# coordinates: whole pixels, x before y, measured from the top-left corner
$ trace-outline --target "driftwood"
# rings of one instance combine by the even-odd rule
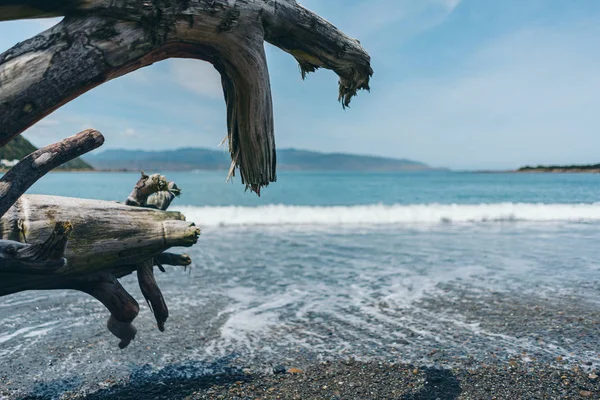
[[[8,240],[0,240],[0,273],[38,274],[45,275],[58,273],[66,267],[67,261],[64,255],[68,238],[72,228],[71,223],[57,223],[51,235],[45,242],[36,244],[29,244]]]
[[[0,220],[0,250],[3,243],[10,244],[21,242],[37,243],[51,234],[54,220],[68,220],[71,227],[69,245],[64,254],[68,261],[68,265],[61,264],[55,268],[49,268],[42,273],[33,273],[30,268],[19,269],[18,265],[7,269],[0,267],[0,296],[25,290],[40,289],[74,289],[86,292],[101,301],[112,312],[107,326],[111,332],[121,339],[120,347],[124,347],[135,337],[135,329],[131,324],[139,310],[138,304],[118,282],[118,278],[137,271],[141,289],[157,319],[159,329],[163,330],[168,313],[165,302],[153,276],[153,265],[190,265],[190,256],[162,252],[172,247],[181,246],[187,247],[196,244],[200,231],[193,223],[186,222],[181,214],[125,205],[114,202],[38,195],[23,195]]]
[[[53,16],[66,16],[59,24],[31,39],[18,44],[0,56],[0,146],[31,125],[69,101],[104,82],[158,61],[173,57],[194,58],[210,62],[221,74],[227,108],[228,138],[232,161],[231,174],[238,166],[244,183],[259,194],[260,188],[276,180],[275,167],[276,163],[273,116],[269,77],[263,45],[264,40],[295,56],[303,76],[321,67],[335,71],[340,77],[339,99],[345,107],[359,89],[368,89],[372,71],[369,57],[357,41],[345,35],[327,21],[291,0],[164,0],[160,1],[130,0],[46,0],[12,1],[0,1],[0,18],[4,20]]]
[[[66,254],[69,261],[69,270],[75,272],[83,269],[87,271],[101,269],[108,264],[124,265],[137,262],[148,254],[153,255],[174,246],[187,246],[195,244],[200,230],[192,223],[186,222],[184,216],[178,212],[164,212],[145,208],[131,207],[115,202],[41,195],[24,195],[15,204],[0,220],[0,233],[3,239],[22,240],[30,243],[46,238],[52,230],[55,221],[69,221],[73,226],[69,247]]]
[[[136,184],[133,190],[126,200],[125,204],[133,206],[152,208],[162,210],[166,210],[174,199],[180,195],[181,191],[174,182],[168,182],[164,176],[157,174],[149,176],[142,171],[141,177]]]
[[[164,325],[169,315],[168,308],[154,276],[154,266],[156,265],[162,272],[166,272],[162,264],[177,264],[187,266],[191,261],[187,255],[179,256],[168,253],[163,253],[137,265],[137,276],[141,291],[156,319],[159,331],[164,331]],[[149,176],[142,171],[141,177],[128,197],[126,201],[127,205],[165,210],[169,207],[174,198],[180,195],[181,191],[174,182],[168,182],[164,176],[157,174]]]
[[[303,77],[319,68],[332,69],[339,77],[339,100],[345,108],[359,89],[368,89],[372,71],[369,57],[358,41],[345,35],[327,21],[291,0],[0,0],[0,21],[65,16],[56,26],[0,54],[0,146],[61,106],[100,84],[161,60],[172,58],[193,58],[211,62],[221,75],[227,111],[228,140],[232,161],[229,177],[238,169],[243,183],[260,195],[261,188],[276,180],[276,162],[272,100],[264,47],[264,40],[289,53],[298,61]],[[132,323],[139,311],[139,304],[119,283],[118,278],[136,271],[142,293],[155,316],[159,330],[164,330],[169,311],[154,277],[154,265],[164,272],[164,265],[191,265],[189,256],[164,252],[170,247],[194,245],[200,232],[179,214],[164,211],[181,192],[178,186],[159,175],[142,175],[125,204],[47,196],[20,196],[40,177],[62,163],[101,145],[104,139],[98,132],[90,130],[31,154],[4,176],[0,184],[0,296],[31,289],[74,289],[88,293],[103,303],[110,312],[107,328],[120,339],[119,347],[124,348],[134,339],[137,331]]]

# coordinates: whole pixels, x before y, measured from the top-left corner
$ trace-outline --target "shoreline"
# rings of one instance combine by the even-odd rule
[[[600,169],[587,170],[585,169],[529,169],[527,170],[485,170],[461,171],[465,173],[490,174],[596,174],[600,173]]]

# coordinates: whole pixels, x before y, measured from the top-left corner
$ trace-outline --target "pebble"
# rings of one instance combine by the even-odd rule
[[[276,365],[278,366],[273,367],[273,373],[276,374],[284,374],[287,372],[287,368],[285,366],[281,365]]]

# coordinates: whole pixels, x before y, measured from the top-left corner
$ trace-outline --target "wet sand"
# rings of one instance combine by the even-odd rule
[[[580,224],[550,233],[561,240],[547,241],[548,229],[529,231],[519,225],[516,236],[513,226],[498,226],[498,236],[487,227],[476,235],[473,227],[435,232],[370,232],[371,244],[381,245],[372,251],[356,247],[357,240],[346,242],[348,236],[300,231],[282,238],[281,232],[263,230],[251,241],[236,240],[250,237],[248,232],[205,238],[205,246],[191,255],[200,267],[191,274],[176,269],[157,276],[171,312],[164,332],[159,332],[152,314],[143,302],[135,324],[139,331],[135,341],[125,350],[118,350],[118,341],[105,330],[107,311],[93,298],[77,292],[34,292],[17,294],[0,299],[0,399],[8,399],[490,399],[600,399],[600,285],[595,228]],[[275,247],[267,255],[250,251],[258,241],[289,247],[286,240],[311,250],[291,258],[288,252]],[[386,249],[405,249],[406,267],[390,260]],[[123,284],[135,298],[143,298],[134,276],[123,279]],[[247,243],[248,249],[232,250],[230,242]],[[470,256],[467,263],[461,255],[466,245]],[[478,239],[467,247],[472,236]]]
[[[129,376],[113,375],[101,368],[85,382],[77,377],[44,379],[44,368],[30,363],[13,363],[13,367],[28,365],[39,372],[35,385],[31,385],[15,376],[20,371],[0,366],[0,399],[286,399],[547,399],[600,399],[600,370],[598,366],[600,314],[589,302],[572,294],[553,298],[508,296],[492,293],[482,296],[455,285],[447,288],[454,296],[424,299],[418,309],[445,314],[461,310],[468,320],[483,321],[483,328],[497,336],[496,348],[477,334],[466,336],[457,332],[463,349],[458,345],[426,350],[428,354],[420,354],[420,362],[402,363],[402,352],[386,354],[385,350],[374,356],[363,356],[358,360],[344,356],[326,356],[329,360],[319,362],[317,354],[304,353],[279,359],[255,359],[240,357],[226,357],[209,364],[200,361],[172,363],[158,369],[150,365],[143,365],[133,368]],[[502,336],[552,343],[554,347],[574,350],[557,356],[545,352],[535,353],[508,347]],[[170,346],[185,347],[185,337]],[[76,350],[99,354],[98,348]],[[337,334],[331,334],[331,340],[335,342]]]

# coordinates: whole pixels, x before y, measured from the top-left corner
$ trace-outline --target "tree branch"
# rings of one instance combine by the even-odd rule
[[[0,56],[0,146],[62,105],[102,83],[158,61],[174,57],[199,59],[211,62],[221,74],[227,108],[229,147],[232,159],[231,175],[238,167],[243,182],[259,194],[261,188],[276,180],[275,166],[276,162],[272,103],[268,71],[263,44],[266,40],[292,54],[300,64],[303,75],[320,67],[332,69],[340,76],[339,99],[345,107],[359,89],[367,89],[372,72],[369,56],[355,39],[349,38],[328,22],[291,0],[199,0],[179,1],[105,0],[67,1],[64,11],[57,0],[51,0],[43,7],[33,7],[53,15],[62,13],[67,16],[57,26],[12,48]],[[28,0],[27,5],[43,1]],[[8,1],[7,5],[14,5],[17,1]]]
[[[105,140],[101,133],[95,130],[89,129],[62,141],[45,147],[34,152],[27,156],[5,174],[0,180],[0,216],[4,215],[7,211],[17,200],[20,196],[24,193],[40,178],[55,168],[102,145]]]
[[[151,310],[155,316],[158,328],[162,333],[165,329],[164,325],[169,315],[168,308],[155,278],[153,270],[154,268],[153,261],[152,259],[137,265],[137,276],[140,289]]]
[[[135,319],[139,312],[139,306],[136,300],[127,292],[113,275],[101,275],[98,280],[83,284],[76,288],[87,293],[99,300],[112,313],[107,323],[108,330],[121,340],[118,346],[122,349],[128,346],[130,342],[134,339],[137,332],[136,328],[132,325],[132,321]]]
[[[190,256],[186,254],[176,254],[167,252],[163,252],[155,257],[155,264],[158,266],[164,265],[179,266],[189,266],[192,262]]]

